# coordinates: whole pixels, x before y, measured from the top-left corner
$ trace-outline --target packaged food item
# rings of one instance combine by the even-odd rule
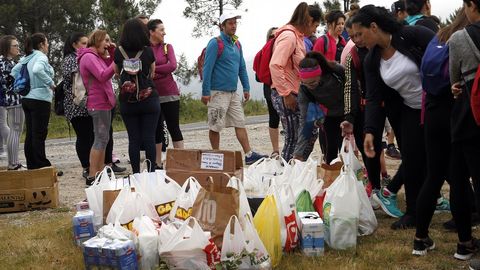
[[[299,212],[298,214],[300,221],[300,236],[301,234],[300,242],[300,246],[302,253],[308,256],[320,256],[324,254],[324,225],[322,220],[317,212]]]
[[[85,211],[80,211],[76,213],[76,215],[72,218],[74,238],[75,243],[79,246],[84,242],[91,238],[95,236],[95,231],[93,223],[94,213],[92,210],[83,210]]]

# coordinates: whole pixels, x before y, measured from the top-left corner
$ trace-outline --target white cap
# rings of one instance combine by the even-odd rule
[[[241,15],[236,14],[238,13],[230,12],[225,12],[227,13],[223,13],[220,17],[220,24],[223,24],[223,22],[229,19],[236,18],[236,19],[240,19],[241,17]]]

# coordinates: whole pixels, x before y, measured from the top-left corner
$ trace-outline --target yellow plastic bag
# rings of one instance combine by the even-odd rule
[[[254,218],[254,224],[259,236],[271,258],[272,266],[275,267],[279,264],[282,256],[282,249],[280,231],[280,220],[277,207],[276,202],[273,195],[268,195],[263,201],[257,211]]]

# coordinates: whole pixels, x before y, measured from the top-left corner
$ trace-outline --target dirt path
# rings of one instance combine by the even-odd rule
[[[47,140],[47,157],[58,169],[63,171],[64,175],[59,178],[59,183],[60,203],[62,207],[71,208],[77,202],[82,201],[85,197],[84,189],[85,187],[85,182],[81,175],[82,169],[75,152],[75,138],[68,139]],[[247,130],[252,148],[256,151],[267,154],[271,153],[272,149],[268,135],[268,124],[265,116],[249,118],[248,122],[253,124],[247,125]],[[208,130],[205,129],[205,123],[197,123],[182,126],[183,134],[186,148],[195,149],[210,149],[210,145],[208,137]],[[127,163],[128,157],[128,140],[125,132],[119,132],[114,134],[114,151],[121,160],[120,166],[127,167],[127,173],[132,171],[129,163]],[[230,128],[221,131],[221,149],[232,150],[241,150],[240,145],[235,137],[234,129]],[[398,162],[387,158],[387,167],[392,176],[398,165]],[[23,149],[19,155],[22,163],[25,164]],[[0,166],[6,166],[6,160],[0,160]],[[319,151],[318,142],[315,148]],[[283,145],[283,139],[280,135],[281,143]]]

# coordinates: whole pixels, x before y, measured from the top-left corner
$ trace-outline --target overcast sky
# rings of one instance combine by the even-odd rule
[[[302,1],[284,0],[244,0],[240,8],[242,17],[237,28],[237,34],[241,42],[248,70],[251,89],[252,98],[257,99],[263,98],[263,91],[260,84],[255,82],[252,67],[253,59],[256,53],[261,49],[265,42],[266,33],[269,28],[273,26],[282,26],[288,22],[295,8]],[[150,18],[160,18],[164,23],[167,34],[165,38],[166,42],[172,44],[178,59],[183,52],[187,57],[191,66],[194,63],[204,47],[206,46],[211,36],[207,36],[202,38],[193,38],[191,34],[195,21],[184,18],[183,14],[186,4],[184,0],[162,0],[162,4],[160,4],[156,11]],[[432,7],[432,14],[445,18],[457,8],[462,6],[463,0],[430,0]],[[183,86],[181,91],[194,93],[196,97],[200,96],[200,82],[195,80],[188,86]],[[383,6],[389,8],[394,1],[384,0],[361,0],[360,5],[373,4]],[[306,1],[310,4],[315,1]],[[249,11],[244,12],[245,8]]]
[[[246,60],[253,57],[258,50],[264,45],[265,41],[266,31],[273,26],[281,26],[288,22],[295,8],[301,1],[283,0],[244,0],[240,9],[244,10],[248,8],[248,12],[241,12],[242,18],[237,29],[237,34],[241,42]],[[184,52],[192,64],[208,41],[212,37],[194,38],[190,35],[194,24],[193,20],[186,19],[183,15],[183,11],[186,6],[185,1],[179,0],[163,0],[161,4],[150,18],[160,18],[164,23],[167,31],[166,42],[172,44],[177,56]],[[430,0],[432,7],[432,14],[445,18],[463,3],[461,0]],[[360,5],[372,4],[390,7],[393,1],[377,0],[361,0]],[[313,1],[307,1],[307,3],[313,3]]]

